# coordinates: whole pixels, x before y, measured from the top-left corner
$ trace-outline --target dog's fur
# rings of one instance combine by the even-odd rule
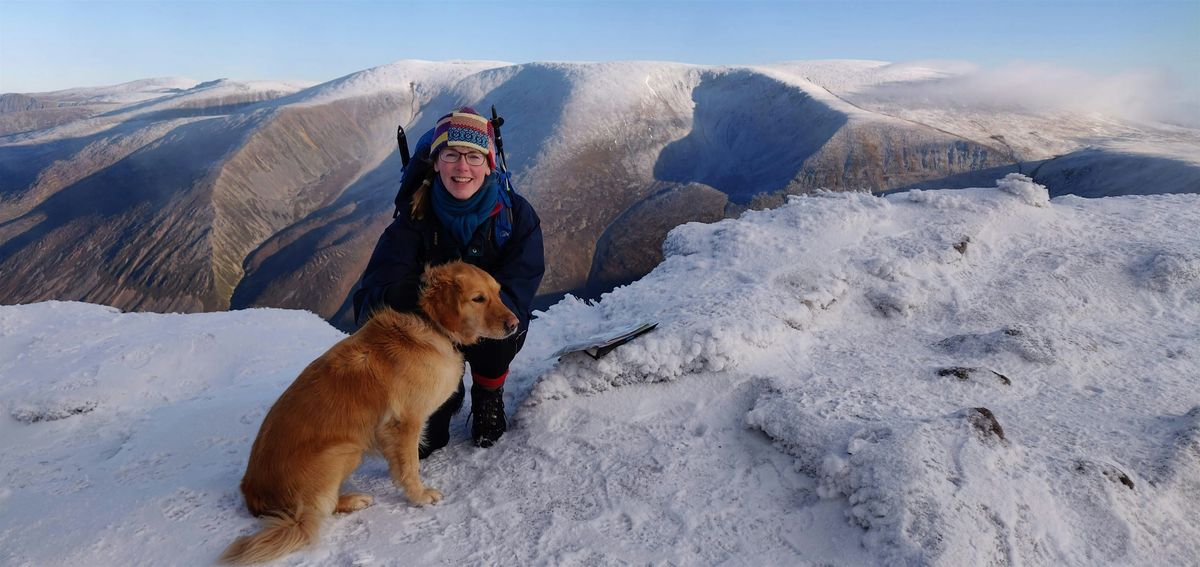
[[[272,560],[313,542],[327,515],[355,511],[370,505],[373,498],[362,493],[339,493],[341,484],[359,464],[365,450],[377,450],[386,457],[392,479],[415,505],[424,505],[441,500],[441,492],[424,485],[418,475],[418,446],[424,423],[432,413],[454,393],[462,379],[465,362],[455,346],[471,344],[482,338],[504,338],[516,331],[518,320],[499,298],[499,285],[485,272],[468,264],[456,262],[428,269],[423,275],[419,314],[400,313],[387,308],[375,313],[366,325],[307,366],[269,411],[254,442],[241,488],[249,512],[264,517],[262,531],[236,539],[219,558],[226,563],[253,563]]]

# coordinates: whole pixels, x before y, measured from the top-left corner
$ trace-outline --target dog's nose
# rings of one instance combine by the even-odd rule
[[[518,319],[514,316],[510,315],[505,321],[504,324],[505,332],[511,334],[516,330],[519,323]]]

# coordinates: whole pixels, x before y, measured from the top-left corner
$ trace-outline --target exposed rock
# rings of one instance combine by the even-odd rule
[[[1001,426],[995,416],[989,409],[982,407],[977,407],[966,410],[966,417],[971,425],[986,438],[993,436],[1002,440],[1006,440],[1005,434]]]
[[[1135,490],[1135,484],[1128,474],[1127,474],[1111,464],[1081,460],[1076,462],[1075,468],[1076,472],[1085,474],[1092,473],[1098,473],[1110,481],[1119,483],[1131,490]]]
[[[940,368],[937,372],[938,376],[953,376],[964,381],[969,380],[971,373],[978,370],[977,368],[959,367]]]
[[[17,93],[0,94],[0,114],[41,109],[45,107],[41,102],[34,98],[29,96]]]
[[[668,185],[662,190],[635,205],[612,223],[599,240],[588,280],[588,290],[597,293],[628,283],[647,273],[663,260],[661,244],[671,229],[686,222],[713,222],[724,218],[728,199],[724,193],[698,183],[680,186]]]
[[[907,316],[911,312],[925,304],[926,298],[918,287],[908,282],[890,282],[881,287],[867,291],[865,297],[877,314],[886,318]]]
[[[974,367],[949,367],[936,370],[938,375],[943,377],[948,376],[952,376],[962,381],[970,380],[973,375],[986,371],[993,376],[999,379],[1000,382],[1005,385],[1011,385],[1011,380],[1002,374],[991,370]]]
[[[59,405],[48,407],[25,407],[15,408],[11,413],[12,417],[18,421],[28,424],[61,420],[74,416],[89,413],[96,409],[97,403],[93,401],[84,401],[75,404]]]
[[[49,107],[45,108],[32,108],[28,110],[17,110],[0,113],[0,136],[7,136],[51,128],[87,118],[92,115],[94,111],[85,107]]]
[[[960,242],[953,245],[954,249],[961,254],[965,255],[968,249],[968,246],[971,241],[970,236],[964,236]]]

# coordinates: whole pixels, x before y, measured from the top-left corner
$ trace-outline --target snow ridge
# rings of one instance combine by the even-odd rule
[[[645,279],[607,295],[596,305],[564,300],[539,319],[570,340],[641,318],[660,322],[660,328],[596,362],[576,353],[558,362],[533,389],[526,403],[537,405],[637,383],[679,380],[709,371],[741,376],[760,393],[744,421],[774,439],[780,449],[795,457],[797,470],[817,479],[816,495],[848,502],[847,519],[867,531],[862,543],[885,563],[947,565],[1024,562],[1084,565],[1095,562],[1190,562],[1200,532],[1179,529],[1200,492],[1181,488],[1196,478],[1193,424],[1200,399],[1185,385],[1200,372],[1195,321],[1199,320],[1198,235],[1138,228],[1118,210],[1160,225],[1184,226],[1200,215],[1196,196],[1086,200],[1072,197],[1049,201],[1047,189],[1013,173],[991,190],[918,191],[881,198],[858,194],[827,194],[794,199],[784,207],[710,225],[688,224],[673,231],[664,246],[668,259]],[[1146,419],[1176,422],[1175,431],[1142,438]],[[1131,376],[1142,376],[1155,384],[1128,400]],[[1114,439],[1093,431],[1100,428],[1128,428]],[[1157,486],[1149,479],[1170,474],[1175,487]]]

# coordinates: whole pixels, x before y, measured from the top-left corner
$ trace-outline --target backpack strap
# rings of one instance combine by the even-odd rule
[[[500,183],[502,184],[501,189],[498,193],[502,208],[499,214],[495,217],[493,235],[494,233],[494,243],[498,248],[504,244],[511,235],[514,227],[512,208],[513,204],[511,193],[512,192],[511,185],[506,181],[510,173],[502,171]]]

